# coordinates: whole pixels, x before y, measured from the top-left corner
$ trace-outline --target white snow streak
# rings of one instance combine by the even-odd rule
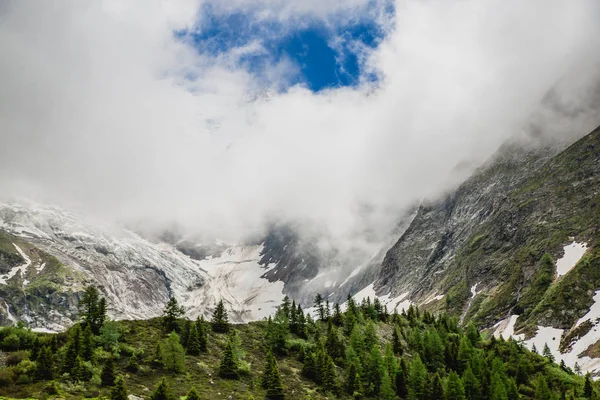
[[[20,270],[21,274],[21,277],[25,277],[26,272],[31,263],[31,259],[15,244],[13,242],[13,245],[19,253],[21,257],[25,260],[25,263],[19,266],[13,267],[7,274],[0,276],[0,284],[6,285],[8,280],[15,276]]]
[[[564,247],[564,254],[556,263],[556,267],[557,277],[565,276],[570,270],[574,268],[581,259],[587,250],[587,243],[578,243],[574,242]]]

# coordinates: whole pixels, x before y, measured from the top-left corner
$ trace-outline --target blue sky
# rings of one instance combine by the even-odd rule
[[[314,18],[306,18],[301,21],[260,20],[254,13],[237,11],[227,14],[216,11],[210,3],[206,3],[200,14],[198,26],[194,31],[184,31],[176,33],[192,43],[200,53],[215,56],[222,55],[235,48],[241,48],[252,43],[260,43],[261,51],[251,52],[240,57],[238,67],[244,68],[260,79],[266,68],[284,60],[292,62],[297,72],[282,84],[285,88],[296,84],[303,84],[315,93],[324,89],[346,86],[355,86],[362,80],[373,81],[377,80],[376,74],[365,70],[361,56],[366,51],[376,48],[384,37],[384,30],[377,22],[369,8],[360,17],[322,20]],[[393,12],[390,6],[386,12]],[[377,10],[382,11],[379,4]]]

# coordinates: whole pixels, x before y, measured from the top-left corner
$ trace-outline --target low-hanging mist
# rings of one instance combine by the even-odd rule
[[[257,0],[218,2],[217,12],[253,10],[263,24],[276,19],[293,29],[314,18],[340,25],[368,9],[386,34],[377,47],[357,49],[362,69],[377,80],[365,78],[356,86],[333,88],[316,93],[301,84],[288,84],[297,67],[289,60],[270,65],[257,77],[238,60],[245,54],[265,51],[260,42],[215,56],[204,53],[173,32],[202,29],[201,1],[169,2],[156,0],[135,2],[5,2],[0,8],[0,178],[1,194],[61,204],[98,218],[158,228],[175,225],[190,233],[233,241],[261,231],[272,221],[298,221],[326,233],[329,241],[354,247],[380,241],[395,226],[399,217],[422,199],[434,197],[455,186],[510,138],[535,131],[559,139],[583,134],[594,124],[600,26],[596,23],[600,7],[596,1],[540,0],[524,3],[500,1],[394,1],[393,12],[373,11],[373,2],[354,0],[339,2],[268,2]]]

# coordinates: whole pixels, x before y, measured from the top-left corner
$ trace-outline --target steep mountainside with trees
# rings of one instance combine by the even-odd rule
[[[599,390],[591,379],[554,362],[547,348],[541,356],[526,349],[514,340],[505,341],[482,335],[472,323],[461,329],[457,318],[442,314],[437,316],[412,306],[403,313],[390,312],[377,300],[366,299],[359,305],[350,298],[343,307],[335,303],[331,308],[319,298],[315,299],[316,316],[309,315],[287,297],[273,316],[264,321],[240,325],[231,325],[222,304],[217,307],[210,323],[201,318],[192,321],[184,318],[176,300],[172,298],[165,307],[163,317],[144,321],[111,321],[106,319],[106,303],[93,286],[86,289],[80,309],[80,321],[66,332],[58,334],[34,333],[23,324],[0,329],[0,347],[3,352],[0,374],[0,395],[10,398],[73,399],[90,398],[124,400],[131,394],[144,399],[312,399],[341,398],[433,400],[586,399],[598,398]]]

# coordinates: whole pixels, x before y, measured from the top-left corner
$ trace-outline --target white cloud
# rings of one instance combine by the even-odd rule
[[[506,139],[522,129],[548,90],[557,84],[559,95],[567,93],[570,106],[580,108],[585,90],[597,76],[581,73],[598,61],[597,2],[559,0],[526,2],[433,0],[429,1],[397,1],[395,22],[381,20],[390,34],[378,49],[361,53],[369,68],[379,71],[382,79],[376,86],[334,89],[315,94],[298,85],[284,93],[263,90],[262,83],[234,62],[245,52],[262,52],[258,43],[214,59],[177,40],[172,31],[194,26],[201,3],[196,1],[12,2],[0,10],[0,183],[4,194],[36,196],[60,203],[73,203],[108,218],[164,222],[174,220],[187,227],[223,237],[241,235],[273,216],[313,221],[324,225],[337,238],[351,237],[368,229],[383,233],[394,220],[389,216],[424,196],[443,192],[464,175],[456,176],[454,168],[465,160],[482,161]],[[220,1],[223,11],[253,6],[263,16],[300,19],[357,13],[365,8],[364,0],[302,2]],[[294,67],[288,60],[265,71],[269,82],[285,81]],[[575,127],[589,116],[585,112],[562,126]],[[541,124],[557,123],[556,114],[547,111]],[[570,85],[565,77],[578,76],[577,85]]]

